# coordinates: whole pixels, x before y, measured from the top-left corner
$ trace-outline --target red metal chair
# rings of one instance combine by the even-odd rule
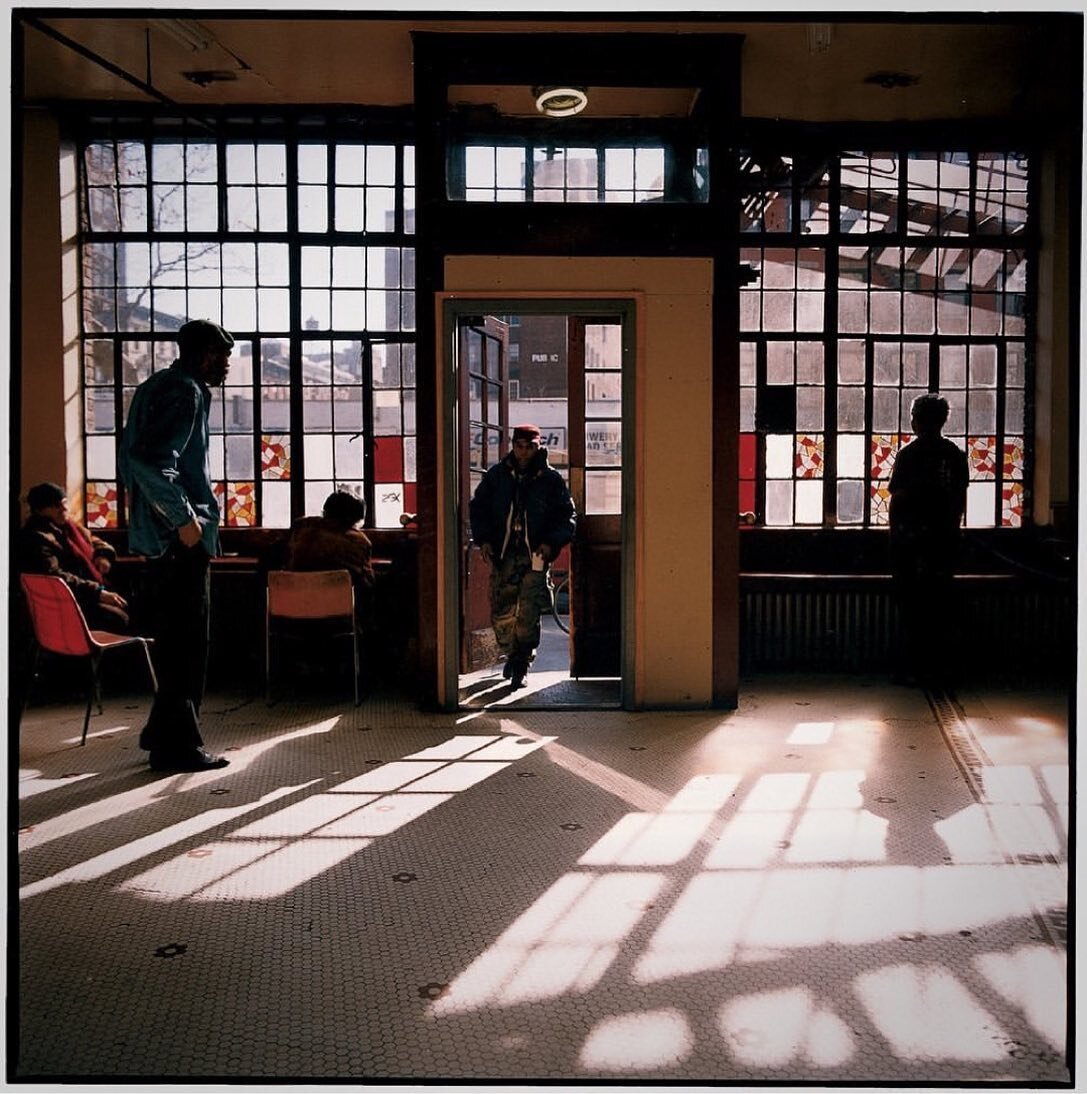
[[[268,572],[266,603],[265,681],[266,685],[266,701],[271,702],[272,637],[274,633],[285,633],[285,628],[277,624],[285,621],[311,621],[322,620],[341,624],[340,629],[329,631],[328,637],[351,637],[353,645],[353,673],[355,706],[360,703],[360,631],[355,612],[355,594],[350,572],[343,570],[299,571],[273,570]]]
[[[97,697],[101,714],[99,664],[106,651],[139,644],[142,648],[148,665],[153,691],[157,692],[157,681],[150,655],[149,647],[154,639],[90,629],[79,605],[68,585],[59,577],[43,575],[23,574],[19,577],[27,603],[36,645],[34,660],[35,668],[41,650],[72,657],[86,657],[90,658],[91,678],[83,727],[81,745],[85,745],[92,704]],[[35,676],[32,668],[30,680]]]

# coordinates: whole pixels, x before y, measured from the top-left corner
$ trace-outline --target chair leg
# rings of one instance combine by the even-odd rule
[[[81,742],[81,746],[85,746],[88,732],[92,704],[95,698],[100,696],[99,677],[98,673],[99,667],[99,658],[93,655],[89,658],[91,677],[87,700]],[[101,704],[99,699],[99,713],[102,713]]]
[[[357,623],[352,628],[353,650],[353,661],[354,699],[356,707],[360,705],[360,689],[359,684],[360,668],[359,645],[359,633]]]
[[[31,642],[31,654],[29,670],[25,680],[22,685],[23,689],[19,713],[20,723],[28,705],[31,691],[36,679],[42,650],[35,640]]]
[[[145,657],[149,672],[153,693],[157,694],[158,688],[157,676],[155,672],[151,655],[148,641],[142,640],[141,644]]]
[[[265,657],[265,697],[266,705],[271,705],[271,645],[272,643],[270,627],[266,626]]]

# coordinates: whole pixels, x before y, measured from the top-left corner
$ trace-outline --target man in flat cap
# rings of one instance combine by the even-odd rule
[[[550,606],[547,567],[574,535],[576,519],[570,491],[560,473],[550,466],[538,426],[526,424],[513,427],[510,453],[486,472],[471,500],[469,509],[472,537],[485,561],[491,566],[491,616],[498,646],[507,660],[503,672],[514,688],[521,688],[540,641],[540,614]]]
[[[224,383],[234,339],[222,326],[199,318],[185,323],[177,333],[179,356],[169,368],[156,373],[135,389],[122,439],[118,466],[127,490],[129,548],[148,560],[148,590],[152,599],[154,651],[159,687],[149,718],[140,735],[139,746],[148,751],[151,769],[159,771],[197,771],[227,766],[228,760],[204,750],[198,714],[204,693],[209,641],[209,562],[219,552],[219,507],[213,492],[208,459],[211,388]]]

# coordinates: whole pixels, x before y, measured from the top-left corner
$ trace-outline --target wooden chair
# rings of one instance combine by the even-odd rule
[[[355,612],[355,593],[350,572],[343,570],[308,571],[271,570],[268,574],[266,602],[266,628],[265,667],[266,701],[271,702],[271,666],[273,633],[284,633],[276,625],[285,621],[328,621],[341,627],[329,631],[327,637],[352,637],[354,694],[355,706],[360,704],[360,632]]]
[[[99,671],[100,662],[106,652],[138,644],[144,650],[153,690],[157,693],[157,681],[150,654],[151,638],[90,629],[75,596],[62,578],[46,575],[22,574],[20,580],[27,604],[35,639],[34,659],[27,687],[27,698],[42,650],[66,656],[89,658],[91,671],[81,742],[85,746],[92,704],[97,698],[99,713],[102,712]]]

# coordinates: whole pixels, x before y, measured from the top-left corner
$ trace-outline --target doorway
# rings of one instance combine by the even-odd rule
[[[457,575],[455,694],[460,708],[571,709],[620,708],[624,701],[624,672],[629,582],[624,582],[625,530],[630,515],[630,475],[623,458],[625,438],[630,429],[633,303],[611,299],[584,301],[447,301],[446,345],[452,353],[450,390],[457,446],[455,498],[459,507],[455,520]],[[524,688],[514,689],[502,673],[504,662],[490,623],[490,569],[471,540],[467,506],[487,469],[508,456],[511,426],[527,421],[538,426],[549,464],[567,481],[577,513],[577,535],[549,566],[550,609],[541,613],[540,644]]]

